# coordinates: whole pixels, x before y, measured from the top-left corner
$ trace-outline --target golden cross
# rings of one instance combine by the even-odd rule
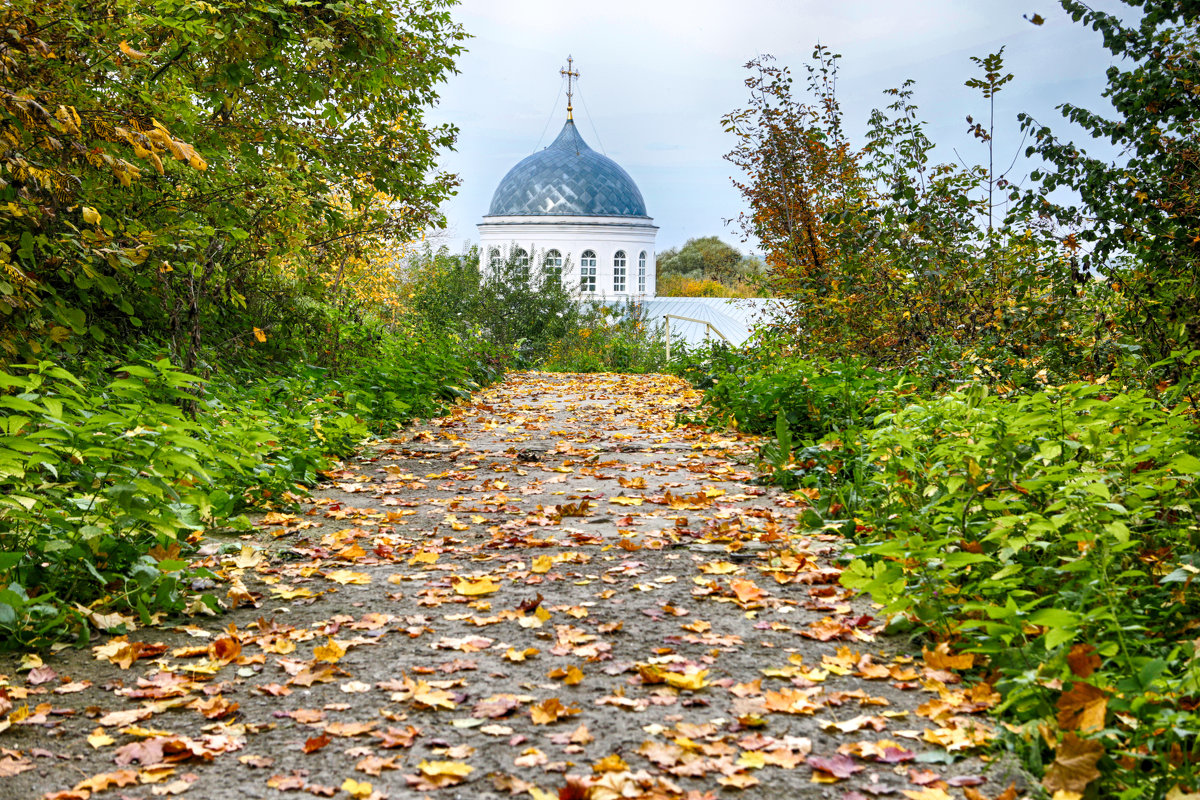
[[[567,108],[568,114],[568,121],[573,120],[572,111],[572,78],[579,78],[579,72],[572,70],[573,59],[569,54],[568,59],[568,66],[564,69],[560,69],[560,75],[566,76],[568,81],[568,86],[567,90],[568,102]]]

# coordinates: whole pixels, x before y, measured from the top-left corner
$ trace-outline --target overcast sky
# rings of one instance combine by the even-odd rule
[[[1005,66],[1016,77],[997,97],[997,170],[1007,166],[1021,141],[1015,115],[1023,110],[1065,132],[1069,130],[1054,108],[1067,100],[1099,111],[1111,108],[1101,96],[1110,59],[1097,34],[1070,20],[1051,0],[594,0],[462,0],[453,12],[472,38],[431,119],[452,122],[461,129],[457,150],[442,160],[445,167],[462,175],[460,193],[446,205],[450,244],[477,239],[476,228],[501,178],[519,160],[550,143],[565,121],[565,84],[559,73],[570,53],[581,75],[574,105],[577,126],[590,146],[614,159],[634,178],[659,229],[657,250],[680,245],[689,238],[715,234],[744,249],[735,219],[745,206],[729,180],[735,169],[723,158],[734,142],[720,127],[720,116],[746,104],[744,63],[759,54],[772,54],[802,81],[803,67],[817,41],[842,54],[839,93],[848,127],[859,144],[870,109],[887,105],[882,92],[911,78],[917,81],[915,98],[941,161],[955,159],[954,147],[970,163],[986,163],[986,149],[966,132],[965,115],[986,118],[985,102],[963,82],[980,71],[968,59],[1005,48]],[[1124,8],[1118,0],[1100,0],[1091,5],[1109,9]],[[1036,12],[1047,20],[1040,28],[1022,18]],[[1020,179],[1031,168],[1019,162],[1013,177]]]

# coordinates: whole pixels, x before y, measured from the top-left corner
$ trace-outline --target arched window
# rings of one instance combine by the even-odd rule
[[[595,252],[589,249],[583,252],[580,259],[580,266],[581,276],[580,287],[582,292],[594,293],[596,291],[597,259]]]
[[[499,248],[491,248],[489,252],[489,265],[491,269],[498,270],[503,264],[503,257]]]
[[[548,281],[552,281],[557,285],[561,285],[563,258],[560,251],[556,249],[551,249],[545,253],[543,263]]]
[[[512,251],[511,258],[515,268],[515,274],[520,281],[527,281],[529,277],[529,272],[530,258],[528,252],[522,248],[518,247]]]
[[[613,288],[614,292],[626,292],[626,256],[625,251],[619,250],[614,254],[613,263]]]
[[[638,292],[643,295],[646,292],[647,280],[647,255],[646,251],[642,251],[639,255],[638,262]]]

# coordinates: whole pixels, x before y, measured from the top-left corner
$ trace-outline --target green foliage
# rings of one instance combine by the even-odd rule
[[[1037,771],[1054,758],[1043,743],[1072,728],[1061,713],[1063,691],[1082,680],[1068,659],[1095,654],[1097,669],[1084,678],[1104,699],[1101,728],[1083,732],[1108,738],[1099,796],[1162,797],[1176,784],[1189,785],[1191,760],[1200,755],[1192,732],[1200,722],[1191,697],[1200,690],[1200,664],[1191,641],[1200,603],[1193,584],[1200,565],[1200,431],[1177,386],[1162,394],[1089,383],[1047,385],[1048,367],[1004,363],[1012,357],[960,349],[936,371],[880,371],[852,361],[824,362],[781,357],[770,343],[748,348],[711,347],[686,353],[676,367],[705,393],[707,421],[769,436],[759,450],[763,480],[797,491],[803,531],[839,531],[855,541],[841,582],[871,595],[899,631],[916,623],[930,635],[981,655],[1005,701],[997,711],[1016,733],[1007,742]],[[1200,352],[1178,356],[1191,369]],[[935,396],[935,386],[958,390]]]
[[[1200,686],[1193,648],[1179,644],[1189,638],[1200,601],[1190,583],[1200,561],[1200,440],[1194,420],[1138,392],[1109,394],[1102,385],[1072,384],[1022,396],[1000,399],[978,386],[881,416],[861,440],[874,470],[860,503],[850,509],[862,538],[842,582],[872,594],[888,614],[904,614],[989,659],[1010,720],[1035,724],[1052,714],[1058,695],[1054,680],[1074,680],[1067,659],[1074,645],[1091,645],[1103,662],[1089,682],[1111,696],[1103,728],[1116,743],[1103,763],[1109,781],[1101,794],[1133,789],[1131,796],[1160,796],[1189,773],[1172,748],[1182,748],[1184,761],[1196,755],[1194,738],[1182,732],[1200,721],[1176,688]],[[1115,762],[1123,752],[1144,761],[1136,776],[1121,772]],[[1161,721],[1175,716],[1179,722],[1164,728]]]
[[[219,339],[283,327],[343,290],[343,268],[380,235],[403,242],[440,220],[437,205],[457,184],[454,176],[436,173],[436,159],[455,140],[452,126],[428,126],[424,115],[466,37],[440,0],[312,4],[280,0],[224,6],[156,0],[17,0],[0,11],[0,65],[7,87],[0,96],[0,295],[0,359],[27,358],[54,348],[69,352],[142,333],[169,341],[177,362],[199,371],[206,349],[228,345]]]
[[[667,366],[665,354],[666,344],[662,326],[646,318],[640,305],[630,301],[620,308],[596,303],[584,309],[575,327],[550,346],[542,368],[552,371],[577,372],[617,372],[641,374],[664,371]]]
[[[690,239],[680,249],[672,248],[658,253],[656,259],[656,269],[659,279],[672,274],[695,279],[709,279],[725,283],[751,280],[759,276],[763,269],[762,261],[756,257],[743,255],[740,251],[724,242],[717,235]]]
[[[208,531],[245,524],[237,515],[250,508],[279,506],[317,482],[332,458],[348,458],[370,433],[384,433],[417,416],[430,416],[479,387],[474,378],[494,380],[498,373],[468,361],[469,343],[457,337],[412,337],[394,337],[379,345],[375,358],[335,376],[327,368],[303,367],[288,375],[245,368],[222,372],[206,381],[180,371],[165,359],[140,363],[84,362],[73,372],[51,362],[12,366],[0,375],[0,631],[9,645],[41,645],[73,635],[87,636],[86,614],[99,609],[132,614],[146,622],[156,615],[180,611],[192,602],[191,581],[206,576],[181,560]],[[215,610],[217,599],[205,596],[200,602]]]
[[[776,359],[744,369],[727,372],[706,389],[703,403],[713,411],[713,420],[735,423],[738,428],[749,433],[766,434],[774,432],[779,418],[797,441],[815,441],[828,434],[862,427],[884,408],[880,405],[895,389],[903,387],[903,380],[853,359],[832,362],[812,361],[793,357]]]
[[[474,318],[488,339],[503,347],[516,348],[524,363],[533,363],[545,357],[553,344],[580,326],[583,312],[577,289],[563,284],[560,274],[569,268],[565,263],[561,270],[551,268],[544,263],[531,263],[523,251],[514,247],[506,259],[485,272],[473,311]]]
[[[1108,142],[1123,155],[1113,163],[1090,155],[1081,146],[1059,139],[1049,127],[1021,114],[1022,127],[1034,137],[1028,152],[1048,161],[1048,167],[1032,175],[1041,185],[1024,197],[1025,213],[1047,216],[1069,226],[1068,246],[1074,249],[1077,241],[1094,243],[1089,252],[1078,252],[1081,281],[1093,270],[1112,282],[1122,298],[1114,322],[1156,360],[1200,347],[1200,177],[1200,127],[1196,89],[1200,81],[1200,12],[1195,3],[1178,0],[1123,0],[1137,18],[1125,23],[1117,14],[1096,10],[1077,0],[1060,0],[1072,19],[1097,31],[1114,58],[1105,94],[1117,113],[1112,118],[1068,103],[1059,107],[1064,117],[1098,140]],[[1081,199],[1080,207],[1051,202],[1050,191],[1069,186]]]

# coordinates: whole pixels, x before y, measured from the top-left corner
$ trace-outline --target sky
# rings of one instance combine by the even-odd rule
[[[458,194],[443,207],[449,226],[442,238],[451,245],[477,240],[476,229],[502,176],[521,159],[551,143],[566,120],[565,80],[559,72],[570,54],[579,73],[573,110],[578,129],[590,146],[617,161],[637,182],[658,230],[657,250],[680,246],[689,238],[716,235],[746,252],[756,249],[753,240],[745,244],[736,218],[747,208],[731,180],[737,169],[723,158],[735,143],[720,125],[721,116],[746,104],[746,61],[769,53],[801,79],[816,42],[841,54],[838,93],[851,139],[859,145],[871,110],[888,104],[883,91],[911,78],[928,136],[937,144],[934,160],[986,163],[986,148],[967,133],[966,115],[987,119],[986,102],[963,82],[981,72],[969,59],[1004,49],[1005,68],[1015,77],[996,97],[996,157],[998,173],[1023,149],[1016,114],[1025,112],[1084,143],[1054,109],[1067,101],[1101,112],[1112,110],[1102,95],[1111,58],[1096,33],[1070,20],[1054,0],[510,0],[462,0],[452,13],[472,37],[429,120],[454,123],[460,130],[457,149],[442,159],[442,166],[462,177]],[[1010,176],[1019,182],[1036,166],[1020,158]],[[1100,0],[1091,6],[1110,11],[1125,8],[1118,0]],[[1022,17],[1037,13],[1046,21],[1037,27]]]

